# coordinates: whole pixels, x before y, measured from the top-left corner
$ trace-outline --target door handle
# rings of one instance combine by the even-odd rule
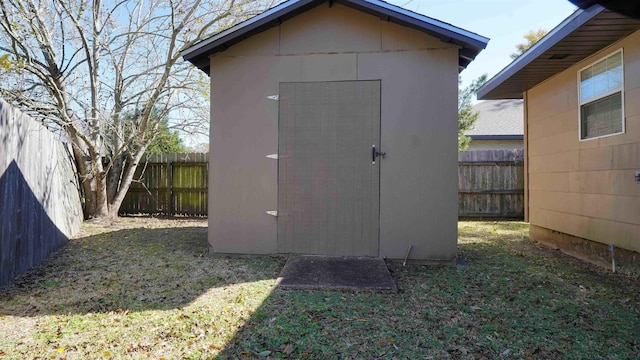
[[[386,154],[386,152],[381,152],[377,151],[375,143],[373,146],[372,144],[372,164],[375,164],[375,161],[377,156],[382,156],[383,158]]]

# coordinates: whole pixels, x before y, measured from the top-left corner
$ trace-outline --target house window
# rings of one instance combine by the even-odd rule
[[[617,134],[624,132],[623,106],[623,55],[622,49],[579,71],[580,126],[580,139],[585,140]]]

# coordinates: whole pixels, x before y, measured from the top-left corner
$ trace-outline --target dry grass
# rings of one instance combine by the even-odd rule
[[[514,222],[460,222],[460,257],[466,265],[455,267],[405,267],[393,262],[389,265],[401,290],[398,294],[363,292],[287,291],[272,288],[284,262],[283,258],[232,259],[207,257],[206,221],[126,218],[107,224],[85,224],[81,235],[48,261],[0,292],[0,359],[55,358],[77,359],[96,358],[158,359],[253,358],[490,358],[592,358],[631,359],[640,357],[640,285],[636,280],[614,275],[535,244],[526,238],[526,224]]]

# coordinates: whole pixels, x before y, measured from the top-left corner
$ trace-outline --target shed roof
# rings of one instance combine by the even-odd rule
[[[473,106],[473,111],[480,113],[472,129],[464,133],[473,139],[484,140],[502,139],[509,140],[514,140],[523,139],[524,130],[523,125],[523,100],[492,100],[482,101]]]
[[[580,61],[632,33],[640,28],[640,20],[633,19],[610,11],[598,5],[594,5],[588,9],[576,11],[551,31],[536,44],[506,67],[480,88],[477,94],[479,99],[487,100],[492,99],[519,99],[523,97],[523,92],[533,87],[556,74],[561,72]]]
[[[421,31],[437,38],[446,43],[451,43],[459,46],[459,70],[462,71],[478,54],[488,43],[489,39],[485,37],[452,25],[379,0],[289,0],[243,22],[210,37],[182,51],[183,58],[209,74],[209,55],[226,50],[229,47],[245,39],[270,28],[277,26],[284,21],[325,2],[341,4],[378,17],[383,20],[391,22]]]

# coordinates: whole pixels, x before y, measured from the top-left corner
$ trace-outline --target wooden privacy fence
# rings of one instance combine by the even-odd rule
[[[208,175],[208,153],[185,153],[183,154],[159,154],[149,155],[145,163],[141,163],[138,168],[132,184],[120,208],[120,214],[158,214],[172,216],[176,215],[193,216],[207,216],[208,191],[207,187]]]
[[[120,209],[120,214],[150,214],[196,216],[208,216],[208,154],[196,153],[186,154],[167,154],[151,155],[139,166],[135,177],[136,181],[132,184]],[[459,152],[458,183],[459,217],[489,217],[524,218],[524,185],[523,150],[477,150]]]
[[[8,284],[64,245],[71,236],[80,228],[83,218],[77,180],[71,155],[66,145],[62,143],[48,130],[38,122],[4,102],[0,99],[0,286]]]
[[[524,218],[524,166],[523,162],[524,150],[477,150],[473,151],[459,151],[458,184],[459,191],[458,200],[459,217],[491,217]]]

